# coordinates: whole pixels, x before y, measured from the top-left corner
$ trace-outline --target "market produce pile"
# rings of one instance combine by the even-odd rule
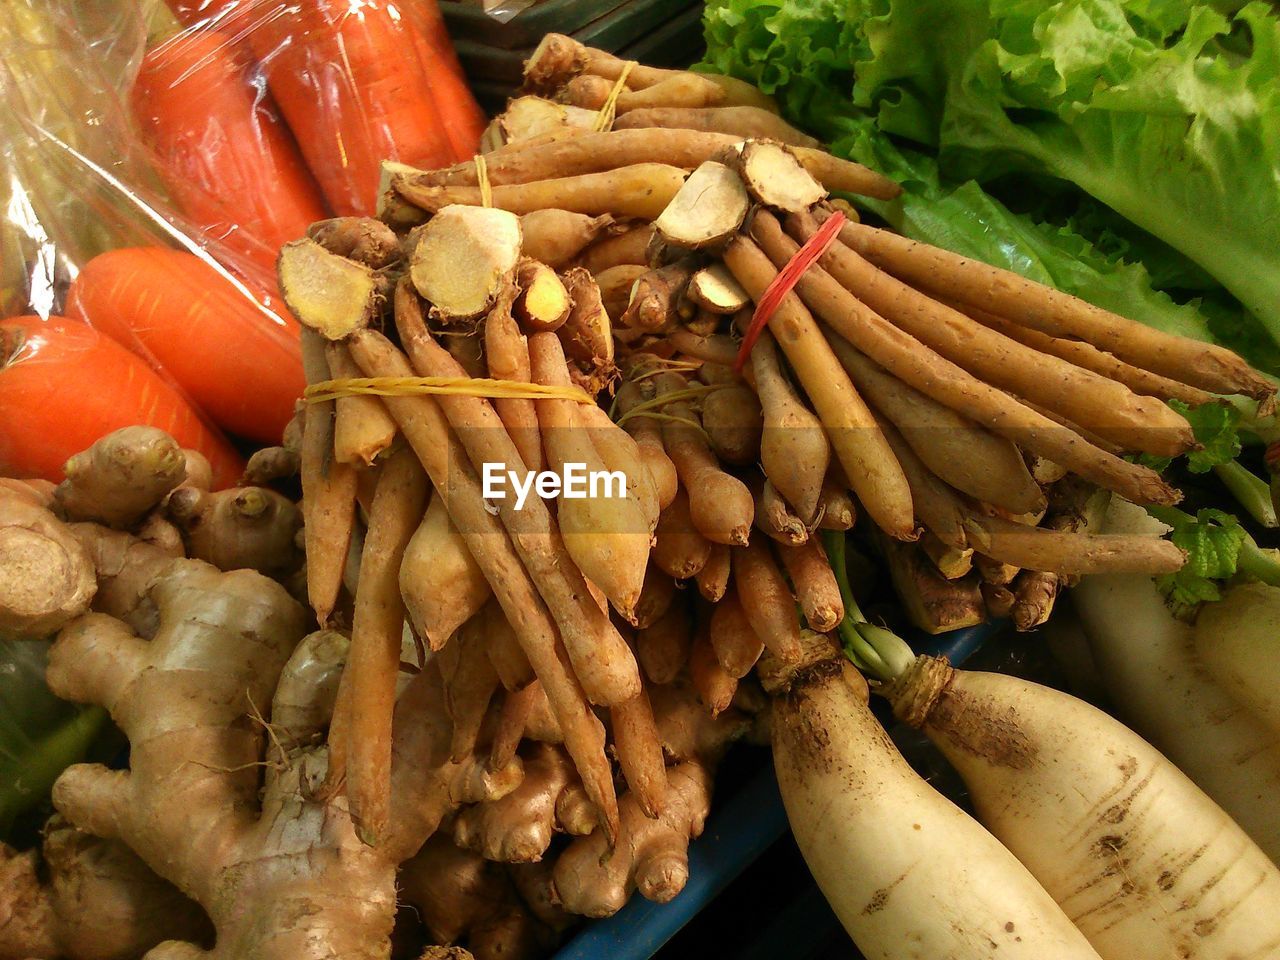
[[[1172,538],[1139,507],[1180,524],[1179,491],[1158,467],[1205,450],[1216,409],[1273,421],[1276,386],[1233,351],[1143,324],[1013,273],[862,221],[856,207],[910,199],[883,173],[832,154],[781,118],[772,99],[741,79],[645,67],[549,34],[526,65],[525,88],[485,130],[475,159],[430,170],[385,162],[377,215],[320,219],[279,251],[278,292],[299,326],[306,391],[278,446],[259,448],[230,487],[206,458],[153,426],[116,430],[66,462],[63,482],[5,480],[0,488],[0,638],[54,641],[46,679],[58,697],[105,708],[129,741],[128,770],[78,763],[58,775],[42,855],[3,850],[0,957],[389,957],[508,957],[544,956],[579,916],[611,916],[635,893],[665,903],[683,890],[723,754],[739,739],[769,742],[795,838],[834,910],[867,957],[927,956],[1071,958],[1266,957],[1280,949],[1280,839],[1265,799],[1280,777],[1274,694],[1247,667],[1265,641],[1236,621],[1276,622],[1274,586],[1237,586],[1193,628],[1166,611],[1156,576],[1186,617],[1231,570],[1208,570],[1205,539]],[[1130,596],[1096,604],[1095,632],[1124,634],[1127,607],[1152,601],[1171,645],[1211,628],[1244,638],[1205,657],[1216,683],[1243,692],[1227,716],[1246,752],[1231,783],[1180,759],[1191,779],[1118,721],[1083,701],[1011,676],[967,672],[913,650],[861,610],[850,578],[850,548],[881,556],[911,622],[933,634],[1008,615],[1022,631],[1045,624],[1066,585]],[[869,709],[872,689],[937,746],[966,782],[976,820],[911,770]],[[1240,532],[1241,567],[1271,583],[1276,564]],[[87,270],[72,289],[87,304],[96,290]],[[567,483],[575,466],[593,480],[576,496]]]

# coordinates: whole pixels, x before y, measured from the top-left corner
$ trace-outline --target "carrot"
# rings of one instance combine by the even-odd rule
[[[341,215],[372,215],[376,205],[381,160],[388,159],[418,166],[440,166],[463,158],[448,138],[433,98],[435,74],[447,72],[425,63],[426,41],[415,41],[413,28],[399,15],[399,4],[368,2],[354,6],[345,0],[291,0],[284,15],[257,17],[249,38],[255,54],[263,66],[271,90],[330,206]]]
[[[0,391],[3,413],[0,417],[0,474],[61,481],[65,461],[104,435],[122,427],[143,423],[165,430],[183,447],[200,451],[210,462],[216,488],[234,484],[245,468],[242,460],[226,441],[204,424],[196,410],[166,381],[112,339],[67,318],[24,316],[0,320]]]
[[[471,90],[436,0],[412,0],[407,4],[397,4],[407,20],[420,64],[430,72],[431,95],[456,157],[467,157],[479,151],[479,143],[488,121]]]
[[[298,327],[291,317],[281,316],[252,301],[217,270],[193,254],[161,247],[122,248],[101,254],[84,265],[67,294],[67,316],[82,320],[167,372],[203,411],[228,432],[266,443],[278,443],[304,387]]]
[[[154,153],[157,167],[170,194],[206,236],[214,237],[273,274],[278,247],[303,235],[308,225],[327,216],[322,196],[272,101],[255,86],[251,67],[228,46],[232,38],[218,29],[183,33],[153,46],[144,58],[130,98],[133,116]]]

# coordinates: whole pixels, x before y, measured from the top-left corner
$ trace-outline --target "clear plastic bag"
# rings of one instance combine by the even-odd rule
[[[372,214],[382,159],[427,165],[446,164],[474,153],[485,119],[468,90],[433,0],[16,0],[0,7],[0,90],[9,106],[0,128],[0,474],[60,479],[60,464],[88,438],[139,421],[186,432],[177,439],[209,455],[222,484],[234,482],[241,460],[223,433],[254,444],[277,444],[303,386],[297,325],[281,305],[273,270],[279,247],[330,214]],[[144,379],[108,348],[119,343],[160,376],[144,390],[121,390],[120,378]],[[93,326],[98,336],[85,336],[74,324]]]

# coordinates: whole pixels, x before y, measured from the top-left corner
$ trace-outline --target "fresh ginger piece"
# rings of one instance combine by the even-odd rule
[[[594,275],[600,294],[602,303],[611,319],[619,324],[629,306],[632,290],[639,279],[650,272],[649,268],[642,264],[620,264],[603,269]]]
[[[161,545],[122,531],[112,530],[97,524],[80,523],[70,525],[69,529],[86,552],[97,578],[97,592],[93,598],[92,609],[125,621],[141,635],[147,636],[155,631],[154,610],[142,602],[151,584],[174,560],[185,555],[182,542]]]
[[[301,510],[287,498],[267,488],[247,487],[209,493],[189,488],[180,489],[170,496],[166,509],[170,518],[182,532],[189,556],[206,561],[223,570],[249,568],[271,576],[280,577],[296,570],[302,560],[296,542],[302,523]]]
[[[525,255],[557,270],[567,266],[603,233],[613,226],[614,218],[609,214],[593,217],[584,214],[558,209],[542,209],[524,214],[520,219],[524,241],[523,248]]]
[[[66,478],[55,491],[55,500],[61,513],[72,521],[90,520],[121,529],[132,527],[164,499],[167,494],[183,482],[186,475],[186,458],[179,444],[164,431],[148,426],[133,426],[117,430],[101,438],[85,450],[69,458],[64,468]]]
[[[55,814],[44,828],[39,861],[34,851],[19,854],[0,843],[0,957],[63,957],[69,960],[124,960],[142,955],[165,940],[205,942],[212,940],[213,931],[201,909],[150,870],[126,845],[116,840],[105,840],[80,831]]]
[[[827,196],[826,189],[804,167],[793,151],[781,144],[762,140],[747,140],[736,159],[736,167],[747,190],[756,201],[772,209],[795,213],[805,211]]]
[[[678,319],[678,305],[693,273],[693,264],[686,261],[678,261],[663,267],[645,272],[636,279],[632,287],[628,304],[620,319],[620,325],[650,332],[661,332],[670,328]]]
[[[619,800],[621,823],[617,844],[609,854],[603,834],[598,831],[571,844],[557,859],[553,872],[556,891],[563,906],[571,912],[591,917],[611,916],[626,903],[633,889],[654,902],[667,903],[681,891],[688,877],[688,843],[701,834],[710,803],[711,777],[707,769],[697,762],[682,762],[668,770],[669,789],[666,811],[656,820],[645,816],[634,796],[625,793]]]
[[[716,315],[733,315],[751,304],[750,297],[723,264],[717,263],[693,273],[688,288],[688,296],[698,306]]]
[[[459,847],[478,853],[488,860],[511,863],[536,862],[545,854],[557,829],[556,804],[568,784],[577,782],[571,761],[561,748],[548,744],[530,743],[521,751],[525,777],[516,789],[500,799],[467,807],[458,813],[453,826],[453,840]]]
[[[293,477],[299,473],[300,461],[298,452],[283,446],[261,448],[249,456],[241,482],[241,486],[265,486],[275,482]]]
[[[350,638],[334,630],[318,630],[302,638],[281,673],[272,701],[271,722],[278,737],[288,744],[303,746],[322,735],[334,714],[341,677],[349,654]]]
[[[385,300],[385,292],[375,272],[363,264],[332,252],[312,239],[301,239],[285,244],[281,249],[277,265],[280,290],[289,309],[301,324],[320,333],[326,340],[339,340],[355,330],[364,328],[378,315]]]
[[[410,259],[409,275],[415,288],[432,306],[433,314],[445,323],[472,319],[486,312],[513,275],[521,252],[522,238],[519,218],[503,209],[449,204],[440,207],[431,220],[417,231]]]
[[[18,495],[0,491],[0,639],[38,639],[54,633],[65,624],[88,610],[97,588],[92,560],[75,535],[74,530],[47,510]]]
[[[568,319],[572,301],[564,283],[551,267],[539,261],[524,256],[519,262],[516,273],[516,280],[519,291],[513,306],[514,314],[526,332],[555,331]]]
[[[447,835],[438,834],[429,840],[418,853],[401,867],[399,882],[402,899],[416,909],[430,940],[446,946],[464,941],[475,960],[530,960],[543,955],[550,945],[549,932],[534,918],[517,893],[503,867],[454,845]]]
[[[380,270],[391,266],[401,259],[402,253],[399,238],[388,225],[376,219],[367,217],[340,217],[315,222],[307,230],[307,236],[331,253],[375,270]]]
[[[41,479],[17,479],[5,477],[0,477],[0,499],[7,497],[16,497],[32,505],[41,507],[45,509],[52,509],[55,503],[54,496],[56,485],[49,481]]]
[[[674,246],[696,249],[716,245],[736,233],[746,217],[751,201],[741,177],[734,169],[722,163],[708,160],[697,167],[654,222],[655,231],[664,241]]]

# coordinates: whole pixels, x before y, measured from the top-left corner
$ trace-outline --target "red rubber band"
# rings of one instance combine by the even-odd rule
[[[831,247],[847,219],[843,212],[836,210],[796,252],[773,279],[760,297],[734,363],[734,371],[740,373],[761,333],[785,296],[790,293],[804,272]]]

